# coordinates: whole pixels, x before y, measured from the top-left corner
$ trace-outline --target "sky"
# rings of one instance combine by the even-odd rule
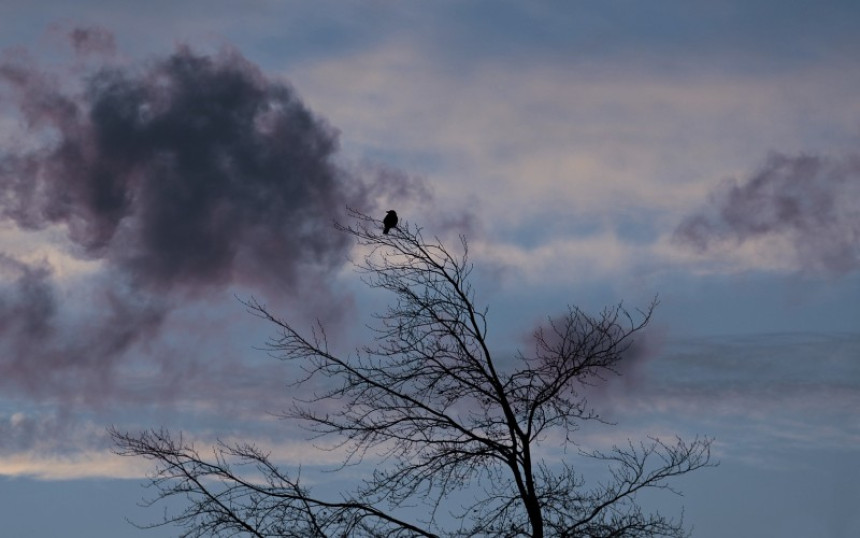
[[[278,462],[312,471],[337,463],[336,454],[317,450],[297,426],[274,417],[290,405],[292,369],[259,350],[274,329],[247,313],[239,299],[254,297],[293,323],[325,322],[338,348],[347,351],[369,338],[364,326],[389,298],[364,287],[351,265],[352,245],[331,223],[345,220],[347,205],[382,218],[388,208],[452,246],[467,236],[478,302],[489,306],[491,344],[499,358],[527,350],[533,329],[573,304],[593,313],[621,301],[633,311],[659,299],[642,358],[609,383],[594,402],[616,425],[581,432],[583,445],[599,447],[651,435],[712,436],[716,466],[679,479],[684,497],[660,496],[642,501],[680,514],[700,538],[769,536],[846,538],[860,535],[860,165],[860,4],[846,1],[641,2],[351,1],[24,2],[0,3],[0,519],[9,537],[173,537],[177,529],[140,530],[127,522],[154,523],[161,512],[139,508],[148,464],[113,454],[106,427],[132,431],[165,426],[206,446],[218,440],[247,439],[267,448]],[[314,478],[322,492],[337,487],[329,474]]]

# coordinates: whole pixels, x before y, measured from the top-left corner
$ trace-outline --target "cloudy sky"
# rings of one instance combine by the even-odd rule
[[[646,500],[679,511],[699,536],[855,537],[860,533],[860,187],[860,5],[846,1],[641,2],[355,1],[13,2],[0,3],[0,516],[10,537],[171,537],[174,529],[138,530],[125,521],[152,522],[161,512],[138,509],[147,465],[112,455],[105,426],[131,430],[164,426],[183,431],[203,446],[217,439],[248,439],[270,448],[281,463],[313,469],[332,463],[332,455],[315,450],[295,426],[272,417],[290,402],[290,368],[257,350],[272,330],[245,312],[237,297],[256,297],[292,321],[324,320],[344,350],[367,338],[363,325],[388,298],[365,290],[350,267],[351,243],[331,227],[349,205],[381,217],[388,208],[445,240],[468,236],[479,301],[488,306],[496,355],[513,356],[540,322],[574,304],[590,312],[620,301],[634,309],[661,300],[646,342],[647,356],[601,392],[597,403],[618,426],[583,432],[583,444],[598,445],[649,435],[713,435],[718,466],[681,479],[685,496]]]

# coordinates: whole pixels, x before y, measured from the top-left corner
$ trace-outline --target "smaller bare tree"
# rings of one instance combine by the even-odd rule
[[[346,357],[331,352],[323,326],[305,332],[277,317],[255,300],[247,303],[250,311],[278,327],[280,333],[269,342],[269,349],[283,359],[300,363],[307,374],[294,382],[301,385],[320,378],[328,388],[310,401],[296,402],[288,415],[313,429],[317,435],[334,437],[347,454],[344,465],[372,456],[383,462],[350,492],[337,499],[322,499],[300,484],[300,475],[283,472],[261,451],[250,445],[218,445],[208,459],[180,437],[161,430],[132,434],[111,430],[120,455],[142,456],[156,462],[152,483],[159,491],[155,501],[178,495],[188,497],[187,509],[160,522],[184,525],[183,537],[247,535],[261,537],[351,536],[382,537],[444,536],[617,537],[686,536],[684,522],[657,513],[646,513],[637,502],[637,494],[648,489],[669,489],[672,478],[710,465],[710,439],[634,442],[605,451],[587,451],[574,444],[577,432],[584,422],[601,420],[588,401],[584,389],[616,373],[636,335],[650,322],[655,303],[634,316],[619,305],[592,316],[574,307],[535,334],[535,352],[500,363],[489,344],[487,309],[478,307],[469,279],[472,270],[465,238],[461,238],[462,254],[455,255],[437,239],[426,241],[419,228],[403,223],[385,235],[378,221],[354,211],[354,225],[338,228],[354,237],[367,254],[358,266],[367,285],[394,293],[395,300],[386,312],[376,315],[375,342]],[[602,462],[608,471],[603,481],[588,484],[576,463],[588,460]],[[537,450],[548,443],[564,444],[577,457],[558,461],[540,457]],[[475,501],[447,506],[456,492],[477,491]],[[443,505],[456,515],[457,525],[444,525],[436,515]],[[402,507],[427,502],[424,518]]]

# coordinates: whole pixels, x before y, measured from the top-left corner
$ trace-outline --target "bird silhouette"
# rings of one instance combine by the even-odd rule
[[[383,220],[383,224],[384,228],[383,230],[383,234],[388,234],[390,229],[396,227],[398,222],[398,216],[394,210],[388,210]]]

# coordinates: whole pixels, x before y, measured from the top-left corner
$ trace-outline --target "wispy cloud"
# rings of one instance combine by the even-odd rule
[[[315,104],[322,105],[350,137],[344,146],[370,154],[392,155],[444,180],[447,190],[458,192],[466,179],[481,195],[482,207],[494,216],[495,227],[516,228],[536,214],[581,215],[612,220],[631,207],[649,206],[673,217],[703,195],[711,173],[721,177],[736,171],[774,147],[822,150],[830,142],[854,135],[857,105],[852,92],[858,81],[854,71],[829,67],[796,66],[797,70],[753,75],[744,71],[715,74],[706,66],[693,62],[664,74],[652,59],[620,55],[592,65],[575,54],[562,60],[554,56],[482,58],[467,70],[453,69],[443,51],[424,47],[400,35],[385,42],[334,58],[298,66],[297,76]],[[833,107],[814,106],[826,98]],[[516,210],[510,210],[511,199],[516,199]]]
[[[165,314],[161,302],[136,292],[110,286],[104,287],[88,297],[95,314],[88,316],[67,307],[53,282],[50,267],[28,265],[5,256],[0,256],[0,274],[14,275],[11,283],[0,288],[0,386],[11,391],[66,401],[93,403],[100,402],[111,384],[119,357],[141,340],[152,336],[160,327]]]
[[[725,182],[712,195],[704,208],[686,217],[675,231],[676,242],[704,254],[753,241],[777,243],[782,247],[789,249],[796,269],[842,274],[860,269],[860,185],[860,157],[850,156],[838,159],[816,156],[788,156],[774,153],[759,171],[743,181],[733,180]]]
[[[48,480],[59,480],[106,477],[113,478],[144,478],[152,470],[150,463],[138,458],[120,458],[113,451],[114,446],[110,434],[98,416],[90,414],[81,414],[73,418],[64,412],[47,412],[30,410],[0,415],[0,476],[25,476]],[[178,421],[175,408],[168,419],[157,425],[139,423],[130,418],[116,428],[123,431],[147,428],[169,428],[191,445],[203,451],[222,443],[229,445],[252,443],[269,454],[272,461],[291,469],[305,468],[312,472],[339,467],[348,455],[348,449],[317,438],[313,439],[294,424],[267,416],[239,417],[231,414],[232,420],[226,420],[223,412],[214,419],[214,414],[207,419],[206,413],[191,413]],[[368,453],[366,457],[368,465],[378,460],[379,454]]]
[[[796,449],[825,448],[845,449],[855,445],[860,437],[860,425],[854,417],[854,410],[860,403],[860,373],[854,358],[860,349],[860,334],[776,333],[744,336],[738,335],[689,339],[668,339],[660,354],[646,362],[640,372],[641,382],[616,386],[617,390],[609,390],[609,404],[624,425],[644,420],[657,424],[670,424],[717,437],[725,453],[737,458],[764,459],[768,450],[773,458]]]

